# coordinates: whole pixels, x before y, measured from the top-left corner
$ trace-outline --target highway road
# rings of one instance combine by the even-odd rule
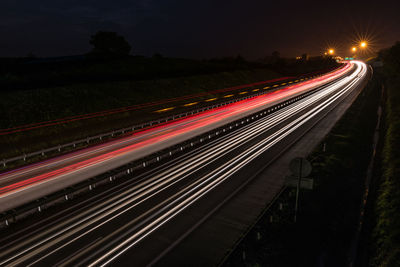
[[[286,87],[271,94],[263,95],[185,119],[110,143],[110,144],[89,149],[47,162],[5,174],[1,178],[3,185],[2,197],[6,199],[47,183],[66,178],[83,177],[87,178],[85,174],[96,169],[99,172],[143,155],[160,144],[167,146],[196,134],[203,133],[249,115],[254,119],[231,131],[228,127],[219,137],[199,147],[115,186],[106,191],[50,216],[43,218],[28,226],[3,235],[0,241],[0,265],[22,265],[27,266],[38,265],[78,265],[101,266],[116,263],[129,265],[134,260],[137,265],[145,265],[150,263],[164,251],[165,247],[179,239],[173,237],[165,242],[154,243],[146,246],[146,241],[161,231],[175,233],[185,231],[196,225],[198,219],[194,216],[185,217],[185,212],[197,206],[199,215],[203,209],[200,203],[217,207],[232,192],[226,192],[210,197],[211,193],[233,187],[233,192],[243,184],[250,181],[245,174],[250,166],[262,155],[269,155],[272,161],[277,152],[286,148],[289,142],[299,134],[302,128],[306,128],[333,106],[342,100],[366,79],[367,69],[364,63],[353,61],[344,68],[333,73],[299,85]],[[270,106],[275,105],[277,101],[287,103],[273,112],[267,112]],[[315,92],[305,97],[298,97],[303,93],[318,88]]]
[[[184,141],[192,137],[196,136],[277,104],[281,102],[307,92],[347,74],[353,66],[349,62],[345,67],[321,77],[301,83],[285,87],[273,92],[218,108],[163,125],[141,132],[133,134],[117,140],[72,153],[43,162],[31,165],[12,171],[0,174],[0,212],[14,208],[72,185],[149,155],[153,153]]]

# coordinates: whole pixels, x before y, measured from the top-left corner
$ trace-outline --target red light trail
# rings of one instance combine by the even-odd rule
[[[134,152],[140,149],[145,149],[149,147],[185,134],[191,133],[195,133],[197,129],[212,125],[216,123],[262,106],[315,87],[334,79],[351,68],[350,62],[345,67],[320,77],[305,82],[290,86],[252,98],[221,107],[158,126],[128,135],[126,137],[59,157],[48,161],[5,173],[0,175],[0,181],[16,178],[22,176],[27,178],[5,185],[0,188],[0,196],[2,197],[17,190],[21,190],[34,184],[42,183],[69,175],[111,160],[116,160],[125,154]],[[50,165],[56,165],[53,170],[47,170]],[[65,167],[63,161],[69,161]],[[128,142],[132,144],[123,145]],[[106,150],[111,147],[110,151]],[[88,159],[86,155],[90,156]]]

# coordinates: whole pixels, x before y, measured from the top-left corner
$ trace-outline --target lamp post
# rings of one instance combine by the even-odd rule
[[[367,42],[363,41],[360,43],[360,47],[362,48],[366,48],[367,46]]]

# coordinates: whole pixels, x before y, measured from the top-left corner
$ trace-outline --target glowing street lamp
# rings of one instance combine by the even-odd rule
[[[352,47],[351,51],[352,49],[352,52],[356,52],[357,50],[357,48],[356,47]]]
[[[331,56],[332,55],[334,54],[334,49],[329,49],[328,52]]]
[[[361,49],[362,48],[365,48],[367,45],[368,44],[364,41],[363,40],[360,44]]]

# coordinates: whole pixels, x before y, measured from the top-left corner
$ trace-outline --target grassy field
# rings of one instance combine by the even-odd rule
[[[398,43],[388,50],[381,52],[381,58],[384,62],[384,68],[381,70],[383,75],[382,81],[386,89],[386,103],[385,108],[386,112],[385,123],[384,143],[381,157],[382,161],[380,165],[382,166],[381,174],[375,207],[374,219],[375,225],[372,235],[372,243],[370,247],[371,256],[370,266],[400,266],[400,167],[400,109],[399,105],[400,99],[400,79],[398,74],[400,71],[400,43]]]

